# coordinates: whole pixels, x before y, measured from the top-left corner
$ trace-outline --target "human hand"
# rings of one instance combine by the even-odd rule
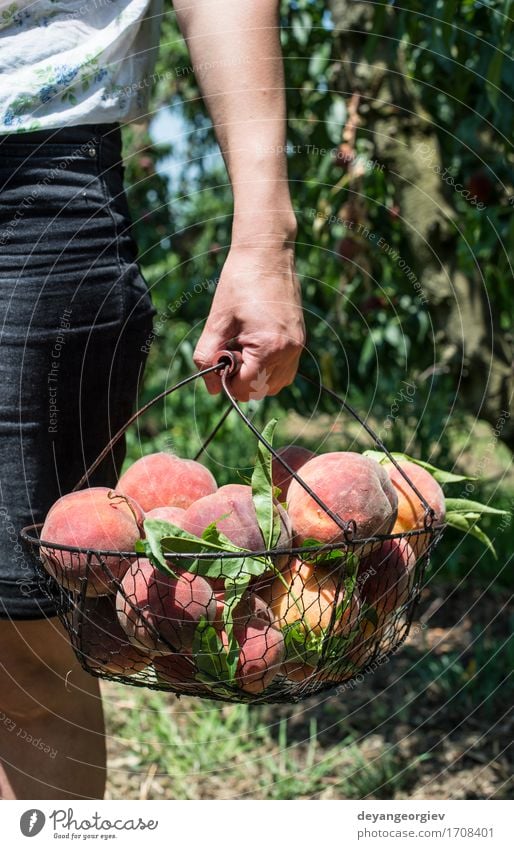
[[[305,339],[305,330],[302,311],[300,287],[294,265],[294,251],[292,246],[246,246],[232,246],[223,268],[206,324],[194,354],[194,362],[200,370],[214,364],[216,352],[225,349],[241,352],[242,364],[240,370],[230,380],[230,390],[238,401],[257,400],[277,393],[294,380]],[[221,391],[221,379],[216,373],[204,376],[209,393],[215,394]]]

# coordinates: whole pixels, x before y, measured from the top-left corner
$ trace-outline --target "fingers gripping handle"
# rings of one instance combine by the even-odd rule
[[[243,362],[241,353],[237,351],[225,350],[219,350],[214,358],[214,361],[219,363],[220,368],[223,368],[225,376],[233,376],[239,371]]]

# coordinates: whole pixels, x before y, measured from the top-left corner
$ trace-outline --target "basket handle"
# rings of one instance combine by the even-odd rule
[[[424,523],[425,529],[428,530],[432,525],[435,519],[435,511],[428,502],[392,454],[372,428],[363,420],[352,406],[332,390],[322,384],[319,384],[322,390],[345,408],[352,416],[366,431],[381,451],[385,453],[390,462],[394,465],[419,499],[425,510]],[[315,386],[319,385],[306,375],[300,373],[299,376]]]
[[[243,360],[241,352],[234,350],[225,349],[218,351],[214,358],[217,363],[217,368],[221,365],[225,366],[223,374],[227,376],[233,376],[240,370]]]
[[[346,521],[331,510],[303,479],[277,452],[273,447],[262,435],[241,409],[227,386],[226,374],[222,372],[221,377],[222,387],[232,407],[258,439],[281,465],[302,487],[310,496],[343,532],[346,541],[350,542],[355,536],[357,529],[356,522],[352,519]],[[320,383],[319,388],[332,397],[354,417],[364,428],[376,444],[386,455],[395,466],[419,499],[425,511],[424,520],[424,529],[429,530],[433,524],[435,517],[435,512],[405,471],[401,467],[374,431],[344,399]],[[314,385],[319,386],[310,378],[300,373],[299,376]]]
[[[257,438],[267,449],[298,482],[316,502],[321,508],[343,532],[346,541],[350,542],[355,535],[357,528],[354,520],[345,521],[328,507],[324,502],[312,489],[278,454],[272,446],[262,435],[251,421],[241,409],[227,386],[226,375],[222,372],[221,379],[223,389],[232,406],[237,412],[240,417]]]
[[[132,414],[125,424],[116,432],[109,442],[83,475],[72,491],[78,490],[82,487],[130,426],[144,413],[158,402],[180,388],[214,371],[219,371],[223,390],[230,403],[215,427],[193,459],[198,459],[223,424],[232,409],[235,409],[241,419],[280,464],[303,488],[343,532],[346,541],[350,542],[358,530],[353,519],[346,521],[334,513],[290,465],[285,461],[262,435],[242,410],[227,385],[227,379],[238,372],[242,364],[242,353],[235,350],[223,349],[217,352],[215,364],[192,374],[160,393]],[[335,400],[354,417],[394,465],[419,499],[425,510],[424,527],[428,531],[435,520],[435,511],[430,505],[375,432],[359,415],[354,408],[332,390],[320,383],[319,388]],[[317,382],[299,372],[299,377],[318,387]]]
[[[117,431],[102,451],[81,477],[77,484],[73,488],[73,492],[82,488],[88,480],[91,475],[105,458],[130,426],[144,413],[155,404],[175,391],[205,375],[221,369],[223,374],[235,374],[242,363],[242,356],[236,351],[221,350],[216,356],[217,360],[215,364],[192,374],[171,387],[163,391],[132,414],[125,424]],[[227,412],[218,424],[216,432],[226,418]]]

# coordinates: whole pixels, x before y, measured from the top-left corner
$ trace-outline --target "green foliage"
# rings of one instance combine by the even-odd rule
[[[252,477],[252,487],[253,501],[259,526],[263,537],[263,547],[269,550],[275,548],[278,543],[282,527],[279,514],[274,499],[274,489],[272,481],[272,454],[259,440],[257,451],[257,458]],[[262,436],[272,447],[275,428],[278,420],[274,419],[263,429]]]
[[[229,648],[225,651],[219,634],[211,623],[203,619],[198,625],[195,631],[192,650],[195,657],[198,670],[195,676],[196,680],[208,684],[212,691],[222,696],[230,693],[231,687],[235,679],[239,653],[239,647],[231,634],[229,638]]]
[[[301,370],[346,395],[361,413],[384,425],[381,431],[388,448],[448,467],[456,456],[456,435],[467,431],[465,412],[455,401],[455,379],[443,369],[434,368],[432,319],[394,258],[399,255],[415,270],[417,258],[410,255],[405,223],[395,212],[395,187],[380,168],[367,168],[359,188],[363,218],[374,241],[365,232],[350,235],[365,246],[365,264],[348,262],[340,255],[340,243],[348,234],[348,204],[356,200],[345,173],[333,158],[345,125],[350,92],[338,91],[339,39],[324,5],[310,0],[282,0],[281,19],[288,102],[288,166],[298,225],[297,260],[305,301],[310,346]],[[456,264],[466,274],[481,274],[502,329],[511,325],[511,274],[507,246],[514,240],[512,155],[514,78],[509,50],[514,3],[492,0],[486,4],[440,0],[430,12],[417,0],[408,7],[375,3],[373,21],[364,42],[364,52],[370,59],[379,54],[391,68],[398,68],[410,80],[437,135],[444,163],[459,182],[486,177],[487,208],[480,212],[453,191],[447,196],[460,226]],[[192,355],[230,244],[232,199],[226,173],[173,12],[165,13],[152,107],[182,123],[179,166],[169,180],[165,170],[174,151],[170,145],[156,144],[149,133],[133,127],[125,129],[126,180],[143,270],[157,310],[141,403],[194,370]],[[128,439],[128,459],[139,457],[141,440],[147,450],[173,450],[183,456],[194,456],[223,413],[225,404],[198,385],[170,395],[159,408],[151,410]],[[233,412],[203,456],[220,484],[250,478],[255,452],[254,437]],[[258,428],[290,408],[303,415],[340,412],[336,404],[300,379],[277,398],[250,405],[249,413]],[[481,550],[468,536],[451,555],[447,568],[461,573]],[[356,152],[364,163],[373,151],[371,140],[357,131]],[[499,545],[508,556],[512,535],[503,533]],[[416,386],[412,397],[401,393],[404,380]]]
[[[442,485],[450,483],[454,483],[469,480],[474,480],[475,478],[468,476],[451,473],[436,467],[429,463],[399,452],[391,452],[393,457],[398,461],[404,460],[418,464],[432,475],[438,483]],[[364,455],[373,459],[382,464],[389,462],[387,455],[380,451],[366,450]]]

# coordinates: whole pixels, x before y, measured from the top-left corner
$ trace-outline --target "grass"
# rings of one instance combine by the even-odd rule
[[[110,771],[109,793],[112,798],[199,799],[316,799],[463,798],[506,797],[510,770],[506,750],[513,735],[507,709],[514,696],[511,673],[513,657],[512,623],[500,614],[505,599],[483,598],[474,628],[462,631],[461,645],[440,654],[430,648],[426,630],[422,635],[427,644],[412,643],[355,689],[324,694],[300,704],[251,707],[211,702],[105,683]],[[454,599],[449,619],[459,620],[458,603]],[[461,603],[469,606],[472,600],[463,597]],[[438,639],[440,627],[432,629]]]
[[[316,717],[310,717],[306,738],[298,740],[292,731],[294,720],[285,716],[270,722],[266,711],[242,705],[225,706],[183,699],[177,707],[172,697],[157,693],[149,694],[139,691],[131,696],[130,707],[124,702],[116,708],[112,702],[109,717],[111,746],[115,740],[128,750],[129,758],[125,765],[138,782],[150,769],[154,781],[166,798],[192,799],[205,798],[254,798],[280,800],[319,798],[388,798],[407,786],[414,764],[406,764],[393,745],[377,752],[368,760],[351,736],[331,746],[324,746],[318,738]],[[118,784],[119,774],[110,776],[114,784]]]
[[[507,463],[502,456],[488,483],[478,485],[474,496],[510,511],[504,523],[484,521],[499,553],[497,561],[474,540],[448,531],[432,562],[424,604],[428,619],[417,641],[411,641],[393,659],[355,688],[313,698],[296,706],[264,706],[229,705],[109,684],[104,686],[109,747],[109,797],[133,799],[270,799],[509,798],[512,767],[508,758],[513,732],[508,710],[513,700],[514,620],[506,615],[512,584],[514,482],[511,460]],[[234,419],[228,421],[219,458],[214,445],[209,453],[220,483],[230,479],[241,455],[251,456],[256,444]],[[180,452],[191,433],[173,427],[174,445],[168,444],[155,426],[156,437],[148,450],[171,447]],[[188,412],[203,422],[213,420],[213,411],[200,395],[199,407]],[[129,456],[138,455],[137,439],[129,435]],[[491,439],[490,430],[483,434],[484,454]],[[180,404],[191,404],[191,396],[185,395]],[[501,489],[494,485],[501,478]]]

